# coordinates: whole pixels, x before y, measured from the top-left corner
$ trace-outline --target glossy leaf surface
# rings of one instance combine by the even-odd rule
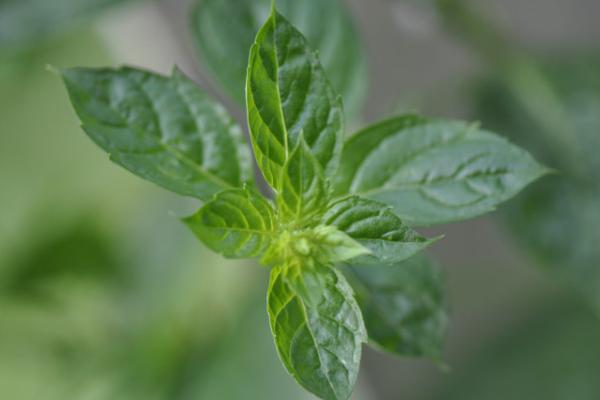
[[[342,95],[348,115],[354,115],[360,109],[366,90],[366,61],[361,44],[350,17],[339,0],[278,0],[277,5],[278,9],[307,39],[312,49],[319,51],[319,57],[335,90]],[[244,105],[244,92],[248,54],[256,34],[268,16],[270,7],[270,0],[198,0],[192,19],[192,29],[200,50],[203,61],[228,94],[240,103]]]
[[[399,217],[410,225],[432,225],[471,218],[493,210],[497,205],[518,193],[521,189],[547,172],[545,168],[536,162],[528,153],[505,140],[472,124],[445,120],[430,120],[413,116],[403,116],[386,121],[363,130],[354,136],[346,143],[340,172],[338,176],[337,189],[340,194],[346,191],[381,201],[392,206]]]
[[[179,194],[191,196],[206,200],[221,190],[239,186],[253,179],[251,157],[241,131],[222,106],[212,100],[189,79],[175,69],[171,78],[140,70],[126,67],[118,69],[98,69],[78,68],[62,70],[62,74],[73,105],[82,123],[82,127],[91,139],[109,153],[111,160],[143,178]]]
[[[328,176],[336,170],[341,150],[343,130],[343,115],[341,101],[334,93],[315,54],[311,50],[302,34],[278,13],[274,11],[259,32],[250,53],[247,80],[247,97],[248,119],[255,156],[265,178],[275,190],[279,190],[281,171],[292,151],[303,137],[311,152]]]
[[[304,265],[289,265],[276,267],[272,270],[268,296],[268,309],[271,327],[278,352],[282,361],[290,374],[306,389],[325,400],[348,399],[355,383],[359,368],[362,343],[367,339],[360,311],[352,293],[352,290],[341,273],[330,267],[318,264],[312,266]]]
[[[320,213],[325,209],[328,198],[328,184],[324,178],[322,169],[319,163],[311,153],[304,140],[301,140],[297,147],[291,154],[282,171],[281,184],[281,189],[277,197],[277,204],[280,212],[284,219],[297,222],[309,220]]]
[[[198,212],[183,220],[200,240],[213,250],[229,258],[243,258],[259,256],[269,244],[274,234],[274,216],[271,204],[255,191],[247,189],[234,189],[221,192],[212,200],[204,205]]]
[[[347,234],[370,250],[371,254],[363,257],[357,262],[361,264],[394,264],[409,258],[429,245],[435,240],[429,240],[421,236],[405,224],[395,215],[390,207],[379,202],[356,196],[352,196],[338,200],[329,206],[327,211],[321,219],[324,224],[334,226]]]

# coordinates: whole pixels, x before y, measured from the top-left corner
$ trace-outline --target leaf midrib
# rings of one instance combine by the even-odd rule
[[[235,186],[202,167],[178,150],[169,145],[155,135],[148,132],[142,128],[133,124],[129,124],[127,119],[123,116],[118,108],[114,108],[111,104],[110,107],[120,118],[124,125],[133,129],[137,132],[152,138],[160,146],[164,148],[166,152],[174,155],[176,159],[177,159],[186,165],[195,169],[198,173],[214,183],[227,189],[230,188],[235,188]],[[155,107],[155,104],[143,86],[139,83],[127,77],[125,79],[137,87],[144,96],[150,105],[153,117],[154,117],[160,131],[160,117],[158,112]],[[197,123],[192,115],[196,129],[196,133],[199,134]],[[119,148],[115,148],[115,150],[120,152]],[[186,102],[180,97],[185,105]]]

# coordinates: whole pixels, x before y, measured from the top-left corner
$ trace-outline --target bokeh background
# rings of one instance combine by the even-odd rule
[[[60,81],[46,66],[95,66],[131,64],[166,73],[176,64],[219,98],[240,118],[243,112],[217,87],[196,49],[189,26],[189,0],[0,0],[0,399],[152,400],[309,399],[281,367],[271,341],[265,309],[266,270],[249,262],[230,262],[205,250],[176,218],[192,211],[198,204],[168,193],[115,166],[81,131]],[[428,0],[350,0],[342,2],[355,22],[368,58],[368,95],[361,118],[363,124],[406,110],[479,121],[528,149],[559,173],[532,187],[491,216],[432,230],[447,235],[432,251],[443,268],[451,312],[443,367],[426,360],[397,359],[365,348],[359,385],[353,399],[377,400],[500,399],[588,400],[600,399],[600,184],[597,173],[600,162],[600,7],[598,0]]]

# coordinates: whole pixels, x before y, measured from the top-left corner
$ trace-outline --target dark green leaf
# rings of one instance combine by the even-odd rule
[[[355,262],[362,264],[394,264],[409,258],[429,245],[436,240],[429,240],[423,237],[402,222],[393,212],[389,206],[372,200],[361,198],[356,195],[338,200],[330,205],[322,220],[323,224],[334,226],[347,234],[370,250],[372,254],[363,257]]]
[[[197,237],[213,250],[231,258],[243,258],[260,256],[269,244],[274,234],[274,216],[271,204],[258,193],[248,189],[233,189],[221,192],[215,196],[213,200],[207,203],[195,214],[183,220]]]
[[[288,263],[292,261],[300,264],[313,263],[327,264],[345,261],[369,254],[370,250],[343,232],[332,226],[320,225],[313,228],[289,231],[285,230],[278,232],[277,236],[265,253],[261,261],[267,265],[275,265]]]
[[[278,13],[274,11],[259,32],[250,54],[247,79],[247,101],[249,126],[256,159],[267,182],[277,191],[280,187],[281,171],[288,159],[291,152],[298,144],[301,136],[305,140],[312,153],[328,176],[336,170],[341,150],[343,130],[343,113],[340,99],[334,93],[315,54],[311,51],[304,37]]]
[[[132,68],[110,69],[75,68],[61,71],[73,105],[82,122],[82,127],[91,139],[110,154],[111,160],[143,178],[177,193],[196,197],[205,200],[221,190],[240,186],[253,180],[251,158],[240,129],[221,106],[213,101],[189,79],[175,69],[171,78]]]
[[[319,163],[312,155],[305,142],[301,139],[295,150],[291,154],[283,168],[281,182],[281,189],[277,196],[277,204],[282,217],[297,222],[308,220],[323,211],[326,206],[328,195],[328,186]]]
[[[306,36],[311,48],[316,49],[336,91],[343,96],[345,107],[349,115],[353,115],[360,109],[366,90],[366,62],[360,42],[350,17],[339,0],[278,0],[277,6],[281,13]],[[192,22],[192,27],[204,61],[214,76],[228,93],[242,105],[244,102],[244,86],[248,56],[254,37],[269,14],[270,0],[198,0]]]
[[[392,266],[385,265],[364,267],[355,265],[345,267],[344,271],[356,294],[369,336],[370,344],[399,356],[426,357],[439,361],[442,355],[443,340],[447,323],[447,313],[443,290],[443,278],[439,269],[425,257],[419,256]]]
[[[547,172],[545,168],[536,162],[529,154],[492,133],[479,129],[476,125],[444,120],[429,120],[414,116],[405,116],[389,120],[361,131],[346,143],[340,172],[337,177],[337,189],[340,194],[346,191],[381,201],[392,206],[399,217],[409,225],[431,225],[466,219],[494,210],[497,205],[518,193],[521,189]]]
[[[360,361],[362,343],[367,339],[360,311],[354,298],[350,287],[343,276],[333,268],[318,264],[312,265],[286,265],[272,269],[268,297],[268,310],[275,343],[281,359],[290,374],[306,389],[325,400],[335,400],[346,399],[350,396],[357,377]]]

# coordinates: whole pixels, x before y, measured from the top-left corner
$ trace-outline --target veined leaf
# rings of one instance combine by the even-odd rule
[[[285,17],[305,35],[311,47],[319,52],[319,57],[335,90],[342,95],[348,115],[354,115],[359,111],[364,99],[367,84],[366,61],[359,37],[349,16],[340,0],[277,0],[277,8]],[[198,0],[193,14],[192,27],[204,62],[212,74],[225,90],[240,104],[244,104],[244,92],[248,54],[257,32],[268,17],[271,0]]]
[[[314,156],[325,172],[325,176],[330,176],[337,168],[342,143],[343,127],[343,115],[341,101],[334,93],[315,54],[309,48],[305,38],[277,12],[273,11],[271,15],[259,32],[250,53],[246,89],[249,126],[256,159],[267,182],[277,191],[281,188],[280,178],[282,169],[286,163],[292,151],[303,137]]]
[[[329,206],[327,211],[322,218],[322,224],[331,225],[344,232],[370,250],[371,254],[355,261],[359,264],[394,264],[411,257],[431,244],[435,239],[429,240],[421,236],[401,221],[393,212],[390,206],[371,200],[354,196],[338,200]]]
[[[176,69],[170,78],[137,69],[124,67],[119,69],[98,69],[78,68],[62,70],[62,75],[74,107],[82,123],[82,127],[91,139],[110,154],[111,160],[141,177],[179,194],[191,196],[206,200],[221,190],[240,186],[253,180],[251,157],[240,129],[223,108],[212,100],[189,79]]]
[[[479,129],[476,125],[444,120],[429,120],[413,116],[405,116],[389,120],[366,129],[351,138],[346,144],[337,183],[337,192],[347,191],[392,205],[397,215],[410,225],[431,225],[466,219],[494,210],[497,205],[515,195],[525,186],[549,171],[539,164],[526,152],[492,133]]]
[[[302,138],[283,167],[281,181],[281,189],[277,196],[277,204],[282,216],[286,219],[297,221],[308,220],[318,213],[323,211],[326,206],[328,195],[328,185],[323,175],[322,167],[311,153],[303,139]]]
[[[418,256],[393,266],[385,265],[364,267],[353,264],[344,268],[344,272],[354,290],[361,309],[371,344],[376,347],[399,356],[426,357],[439,361],[442,355],[443,340],[447,323],[447,309],[443,292],[443,278],[439,269],[424,256]]]
[[[367,339],[359,307],[352,294],[352,290],[341,273],[328,266],[318,264],[311,266],[293,264],[276,267],[272,269],[268,297],[268,309],[271,327],[278,352],[289,373],[306,389],[325,400],[334,400],[347,399],[351,393],[357,377],[360,361],[362,343]]]
[[[218,193],[212,200],[204,205],[198,212],[183,220],[197,237],[211,249],[230,258],[243,258],[260,256],[269,244],[274,234],[274,216],[271,204],[258,193],[249,189],[233,189]]]

